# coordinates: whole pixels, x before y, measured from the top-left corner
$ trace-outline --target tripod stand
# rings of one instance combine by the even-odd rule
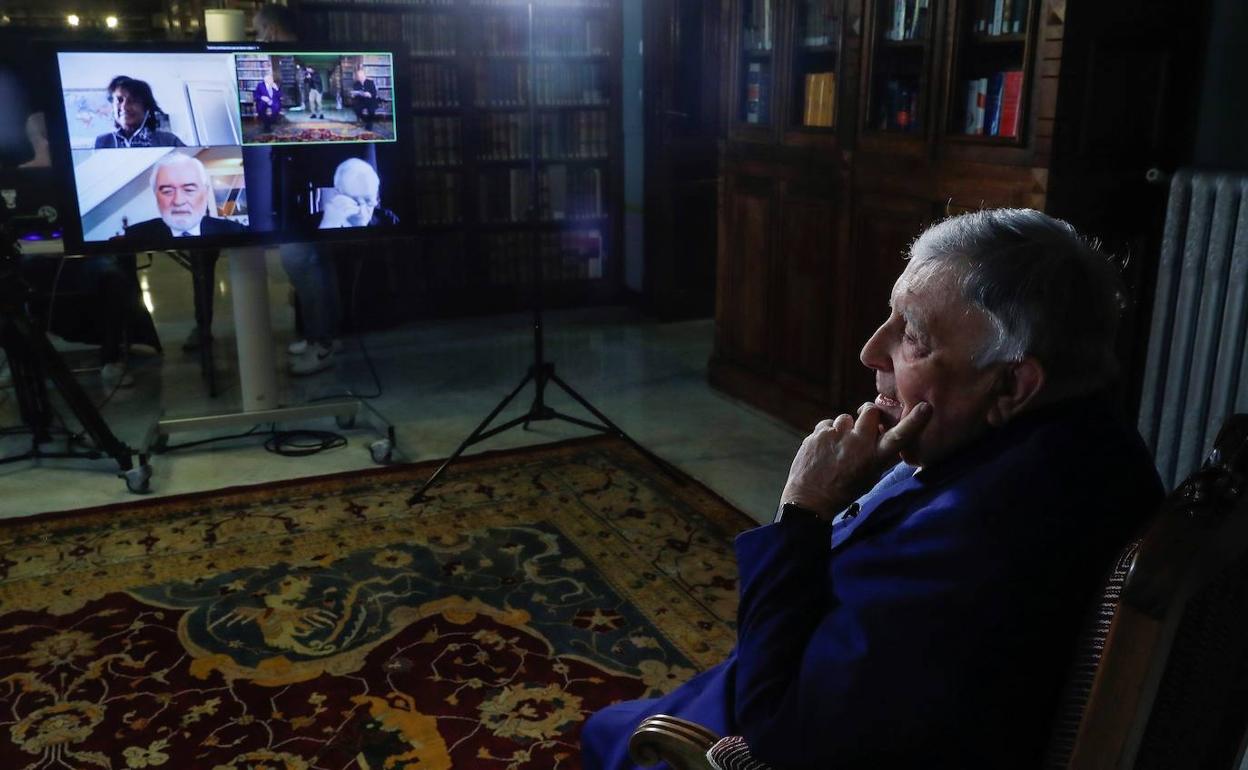
[[[544,359],[543,315],[543,280],[539,233],[539,185],[537,97],[536,79],[537,67],[534,31],[534,3],[529,1],[527,8],[528,60],[529,170],[529,204],[527,212],[530,229],[530,254],[534,287],[533,316],[534,362],[519,383],[486,417],[408,500],[409,506],[426,501],[425,493],[448,467],[469,447],[519,425],[527,430],[530,423],[548,420],[560,420],[622,439],[679,483],[683,483],[681,476],[666,462],[639,444],[555,373],[555,365]],[[553,383],[592,415],[597,423],[562,413],[546,404],[546,390]],[[534,385],[535,395],[528,412],[492,428],[490,424],[519,394],[531,381]]]
[[[104,455],[111,457],[118,465],[128,489],[137,493],[148,492],[151,470],[145,455],[140,455],[137,468],[133,460],[134,451],[115,436],[45,335],[34,328],[25,311],[29,290],[20,277],[17,250],[12,233],[13,221],[3,223],[3,251],[0,255],[0,342],[7,354],[22,420],[31,433],[31,448],[24,453],[0,459],[0,464],[45,458],[75,458],[98,459]],[[45,380],[51,381],[92,441],[93,450],[73,450],[72,438],[67,439],[65,451],[46,451],[42,445],[51,442],[53,408]]]

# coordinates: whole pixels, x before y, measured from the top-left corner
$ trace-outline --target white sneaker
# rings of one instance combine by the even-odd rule
[[[293,356],[301,356],[309,349],[310,345],[309,341],[305,339],[300,339],[289,344],[287,350]],[[342,352],[343,347],[343,342],[339,339],[334,339],[331,344],[334,353]]]
[[[112,389],[133,387],[135,384],[135,380],[133,376],[122,363],[115,362],[104,365],[100,371],[102,381],[105,388]]]
[[[328,347],[318,344],[311,344],[304,353],[291,361],[290,368],[290,374],[297,376],[301,376],[314,374],[334,366],[334,350],[332,346]]]

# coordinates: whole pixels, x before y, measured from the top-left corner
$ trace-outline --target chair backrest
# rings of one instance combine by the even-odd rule
[[[1230,767],[1243,737],[1248,704],[1243,688],[1248,670],[1248,492],[1248,415],[1235,415],[1224,426],[1204,467],[1189,477],[1168,499],[1142,539],[1125,549],[1107,582],[1102,601],[1088,627],[1055,728],[1045,768],[1075,770]]]

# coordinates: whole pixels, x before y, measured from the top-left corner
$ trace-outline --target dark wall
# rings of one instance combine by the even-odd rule
[[[1248,3],[1243,0],[1214,0],[1205,61],[1205,71],[1199,103],[1194,162],[1197,167],[1223,170],[1248,171],[1248,56]]]

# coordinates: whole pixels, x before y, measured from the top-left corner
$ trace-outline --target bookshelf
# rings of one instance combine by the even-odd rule
[[[1145,185],[1142,170],[1175,153],[1191,130],[1193,72],[1198,68],[1203,11],[1174,12],[1171,5],[1115,0],[770,0],[726,0],[724,18],[730,21],[722,67],[722,114],[729,131],[721,147],[715,348],[709,364],[710,383],[803,429],[875,396],[871,375],[858,361],[858,351],[881,320],[908,247],[926,226],[948,214],[990,207],[1031,207],[1062,217],[1128,259],[1123,279],[1143,307],[1151,295],[1150,260],[1164,214],[1164,188]],[[1122,328],[1144,340],[1148,315],[1128,309]],[[1138,342],[1123,343],[1124,372],[1143,366]],[[834,96],[821,115],[817,93],[834,83]]]
[[[417,255],[421,275],[408,278],[425,301],[407,303],[421,314],[488,312],[523,307],[528,297],[530,234],[528,223],[530,158],[535,152],[539,165],[539,248],[550,302],[556,305],[592,304],[616,299],[621,287],[620,241],[621,237],[619,64],[621,0],[538,0],[535,5],[534,70],[530,73],[527,3],[514,0],[417,0],[403,3],[302,0],[298,8],[303,38],[358,43],[400,40],[408,49],[414,154],[418,233],[413,243],[395,245],[395,254]],[[537,146],[533,147],[528,100],[530,74],[535,80]],[[371,73],[384,100],[381,73]]]

